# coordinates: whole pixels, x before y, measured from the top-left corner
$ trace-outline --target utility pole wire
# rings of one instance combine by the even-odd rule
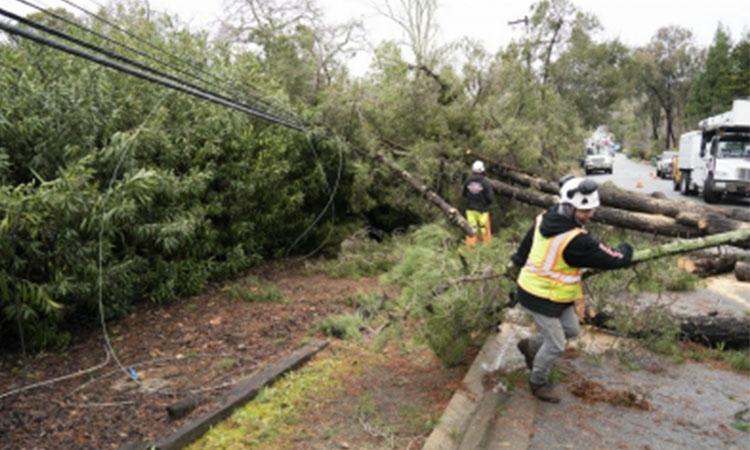
[[[112,59],[120,61],[142,70],[197,90],[205,90],[204,88],[185,81],[181,79],[121,55],[115,52],[108,50],[46,26],[17,15],[4,9],[0,8],[0,14],[28,26],[63,39],[98,53],[100,53]],[[220,94],[214,94],[215,96],[224,100],[234,102],[249,108],[251,107]]]
[[[66,17],[53,12],[27,0],[15,0],[18,2],[34,9],[46,15],[97,37],[117,46],[125,49],[151,61],[169,68],[192,79],[199,81],[216,90],[222,90],[222,88],[195,74],[167,61],[163,61],[148,53],[123,43],[106,35],[93,30]],[[94,18],[142,43],[155,48],[193,70],[207,75],[211,78],[222,83],[225,87],[230,84],[228,81],[194,66],[190,63],[183,60],[158,47],[144,39],[132,34],[117,25],[83,9],[78,8],[91,14]],[[245,93],[252,101],[263,104],[269,110],[275,110],[276,115],[280,112],[297,120],[296,114],[273,102],[265,100],[261,91],[248,83],[244,85],[253,93]],[[223,89],[223,93],[228,93],[227,89]]]
[[[246,113],[272,123],[302,132],[306,131],[306,127],[265,112],[250,106],[246,106],[231,100],[227,100],[219,95],[212,92],[187,86],[162,77],[149,74],[137,69],[65,45],[36,34],[5,23],[0,22],[0,30],[13,35],[19,36],[66,53],[79,57],[144,80],[152,82],[163,86]]]

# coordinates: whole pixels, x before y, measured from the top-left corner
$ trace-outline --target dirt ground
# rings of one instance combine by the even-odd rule
[[[112,360],[102,368],[83,375],[0,399],[0,443],[2,449],[116,449],[127,443],[165,436],[188,420],[210,411],[232,383],[301,345],[305,338],[319,334],[317,325],[328,315],[352,310],[350,297],[359,292],[382,291],[375,278],[347,279],[335,278],[292,264],[272,264],[248,272],[247,276],[227,285],[237,288],[254,290],[259,280],[263,285],[272,285],[284,296],[281,302],[249,302],[228,294],[227,286],[215,286],[202,295],[163,305],[143,305],[127,317],[108,324],[117,356],[124,366],[137,372],[141,385],[134,384]],[[346,387],[347,396],[356,396],[366,391],[382,417],[400,417],[387,413],[406,404],[417,405],[428,423],[440,414],[467,367],[444,370],[430,353],[423,351],[406,356],[394,353],[379,359]],[[40,354],[23,360],[17,355],[0,355],[0,395],[10,390],[95,367],[106,361],[101,330],[95,330],[76,337],[65,352]],[[316,414],[307,416],[300,425],[300,430],[311,430],[301,448],[328,448],[331,436],[316,436],[314,431],[332,427],[347,429],[348,442],[336,443],[337,448],[416,448],[429,430],[429,425],[420,424],[406,440],[376,432],[351,411],[352,404],[341,406],[340,399],[333,399],[316,409]],[[203,399],[195,410],[181,420],[170,420],[165,410],[167,406],[192,395],[199,395]]]

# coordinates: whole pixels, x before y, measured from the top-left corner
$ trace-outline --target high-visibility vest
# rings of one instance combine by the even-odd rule
[[[548,238],[543,236],[540,231],[542,215],[537,217],[532,245],[525,266],[521,269],[517,283],[522,289],[531,294],[557,303],[570,303],[583,298],[583,290],[581,282],[581,269],[569,266],[565,261],[562,255],[566,247],[574,237],[587,232],[581,228],[574,228],[564,233]]]

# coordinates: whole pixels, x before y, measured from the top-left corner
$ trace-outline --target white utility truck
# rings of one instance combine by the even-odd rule
[[[681,134],[678,157],[679,179],[674,181],[684,195],[702,193],[704,200],[709,203],[719,202],[724,195],[750,196],[750,100],[735,100],[730,111],[699,121],[699,130]]]

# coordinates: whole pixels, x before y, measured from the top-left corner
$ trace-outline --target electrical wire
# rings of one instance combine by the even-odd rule
[[[339,145],[339,150],[338,154],[339,158],[337,173],[337,177],[333,188],[330,192],[329,198],[325,206],[315,219],[305,230],[301,235],[299,235],[286,251],[287,257],[291,251],[319,222],[328,209],[332,205],[339,186],[343,167],[343,151]],[[318,249],[322,247],[321,245]]]
[[[58,0],[107,25],[112,28],[121,32],[127,36],[168,57],[188,67],[213,79],[226,84],[227,81],[199,67],[197,67],[190,62],[169,52],[145,39],[133,33],[113,22],[80,6],[71,0]],[[254,87],[250,86],[254,91],[259,92]],[[204,79],[201,80],[207,83]]]
[[[289,121],[269,113],[231,101],[226,100],[209,91],[198,90],[166,79],[145,73],[139,70],[65,45],[36,34],[5,23],[0,22],[0,29],[10,34],[22,37],[38,43],[55,49],[96,63],[130,75],[145,80],[209,101],[244,112],[248,114],[285,127],[299,131],[305,131],[304,126]]]
[[[195,85],[178,78],[116,53],[77,38],[15,14],[0,7],[0,15],[5,16],[23,24],[68,41],[85,48],[102,54],[110,58],[130,65],[144,71],[175,82],[179,83],[196,90],[203,90],[202,87]],[[236,101],[220,94],[212,93],[217,97],[227,101],[234,102]],[[238,102],[237,103],[249,108],[251,107]]]
[[[103,40],[109,43],[125,49],[148,60],[167,67],[190,78],[203,83],[217,90],[227,93],[226,89],[218,88],[207,80],[166,61],[159,59],[152,55],[84,26],[66,17],[44,8],[28,0],[15,0],[18,2],[34,9],[46,15]],[[286,120],[298,120],[297,115],[273,102],[270,102],[262,98],[263,96],[257,89],[250,86],[254,94],[247,94],[253,101],[264,104],[267,109],[274,109],[277,114],[280,112],[288,116]],[[114,26],[119,30],[126,31],[108,21],[104,22],[111,27]],[[179,60],[194,70],[201,70],[181,60]],[[213,75],[212,77],[227,84],[229,83]],[[172,55],[172,59],[180,59],[177,57]],[[137,38],[139,42],[145,40]],[[170,54],[164,50],[160,52]],[[95,15],[95,19],[100,17]],[[203,71],[205,73],[211,73]]]

